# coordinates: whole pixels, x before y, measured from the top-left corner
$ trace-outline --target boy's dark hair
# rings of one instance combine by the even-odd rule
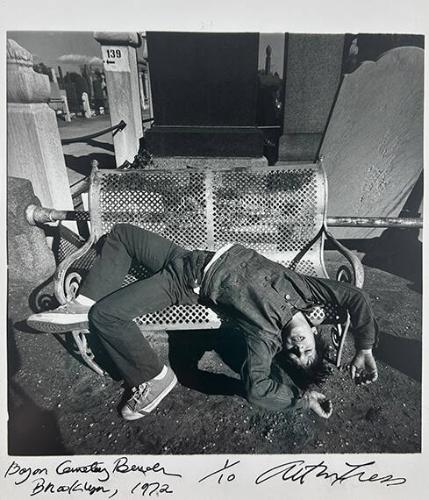
[[[319,386],[323,384],[332,372],[332,367],[329,361],[329,344],[320,333],[315,335],[315,341],[316,355],[314,361],[308,366],[304,367],[294,364],[287,355],[283,353],[281,364],[284,364],[286,370],[297,386],[304,390],[313,385]]]

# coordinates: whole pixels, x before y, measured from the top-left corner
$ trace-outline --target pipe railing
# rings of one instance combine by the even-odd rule
[[[339,216],[332,217],[328,216],[325,223],[330,227],[371,227],[376,228],[380,227],[387,228],[397,227],[406,228],[423,228],[423,218],[395,217],[397,218],[389,217],[337,217]]]
[[[52,223],[60,221],[90,221],[90,215],[88,211],[70,211],[47,208],[32,204],[26,207],[25,214],[26,218],[30,225],[35,225],[39,224]]]
[[[100,136],[105,134],[109,132],[118,133],[116,132],[123,130],[126,126],[126,124],[122,119],[118,124],[108,128],[100,130],[99,132],[94,133],[83,136],[76,137],[74,138],[62,139],[61,142],[62,145],[67,145],[72,143],[81,142],[86,142],[86,141]]]
[[[376,228],[381,227],[390,228],[394,227],[403,228],[423,228],[423,218],[407,218],[399,217],[395,218],[389,217],[331,217],[327,216],[326,223],[328,227],[372,227]],[[29,205],[25,212],[27,220],[31,225],[41,224],[66,220],[69,221],[90,221],[90,215],[88,211],[70,211],[60,210],[42,207],[35,205]]]

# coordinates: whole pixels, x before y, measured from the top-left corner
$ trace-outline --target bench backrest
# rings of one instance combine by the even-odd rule
[[[158,233],[186,248],[215,250],[230,242],[239,243],[256,250],[269,258],[306,274],[321,276],[326,276],[323,260],[323,238],[320,234],[326,215],[327,184],[324,172],[320,164],[291,165],[278,164],[274,167],[208,170],[195,168],[172,170],[93,170],[90,194],[90,207],[92,230],[98,238],[109,231],[117,223],[130,223]],[[305,256],[297,263],[293,260],[306,250]]]

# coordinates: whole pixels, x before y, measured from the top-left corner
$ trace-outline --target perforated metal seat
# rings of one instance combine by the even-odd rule
[[[96,241],[117,223],[130,223],[157,233],[188,249],[217,250],[228,242],[240,243],[259,252],[267,257],[299,272],[310,275],[328,277],[323,260],[324,241],[327,234],[325,225],[327,200],[327,185],[325,173],[320,164],[287,165],[279,164],[273,167],[207,170],[194,168],[173,170],[93,170],[90,191],[91,236],[85,245],[61,264],[58,273],[56,290],[60,302],[66,301],[65,280],[69,268],[78,258],[82,259]],[[191,306],[174,306],[135,319],[143,329],[154,330],[219,328],[222,320],[210,309],[201,305]],[[325,321],[333,323],[343,322],[345,313],[330,306],[322,312],[319,307],[314,312],[315,317],[325,317]],[[361,287],[362,273],[360,262],[341,245],[340,249],[352,264],[356,285]],[[149,276],[143,268],[133,268],[123,284]]]

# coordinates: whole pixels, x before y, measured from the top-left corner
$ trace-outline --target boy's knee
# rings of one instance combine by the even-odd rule
[[[94,326],[98,329],[104,330],[104,325],[116,325],[119,329],[125,320],[126,322],[128,318],[124,318],[122,314],[120,309],[115,307],[112,301],[107,301],[103,301],[98,302],[92,306],[88,314],[88,318],[90,326]]]
[[[106,321],[109,321],[109,315],[106,307],[100,302],[98,302],[93,305],[89,311],[88,316],[89,323],[95,326],[99,325]]]

